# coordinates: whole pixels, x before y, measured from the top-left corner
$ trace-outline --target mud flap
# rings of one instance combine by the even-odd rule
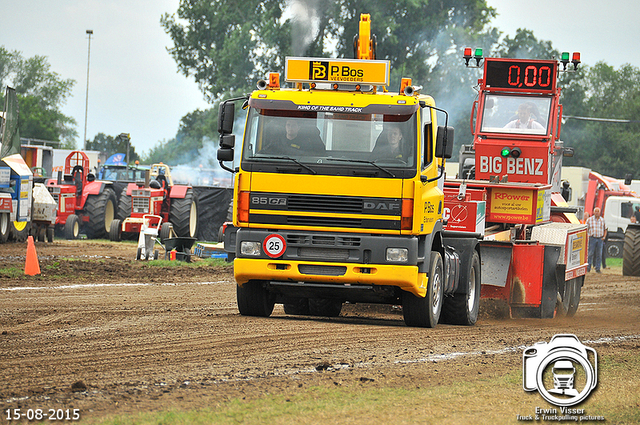
[[[558,281],[556,271],[561,248],[558,246],[545,245],[544,256],[544,264],[542,288],[542,296],[540,310],[540,318],[553,318],[557,301],[558,287]]]
[[[478,244],[478,239],[472,238],[447,238],[446,236],[443,238],[445,247],[452,247],[459,257],[460,261],[459,276],[458,281],[453,283],[453,288],[446,288],[445,293],[450,293],[467,294],[469,290],[468,274],[470,269],[470,264],[473,258],[473,252]]]
[[[561,246],[544,245],[541,286],[539,292],[539,300],[535,286],[531,288],[530,293],[525,293],[517,294],[518,288],[525,288],[521,285],[514,284],[512,289],[511,308],[511,313],[512,317],[528,318],[552,318],[554,317],[557,300],[558,288],[558,278],[556,273],[558,261],[561,250]],[[528,306],[525,304],[533,303],[537,304],[538,299],[540,304],[535,306]],[[518,300],[525,301],[524,303],[513,303]],[[534,264],[531,264],[531,270],[535,270]]]

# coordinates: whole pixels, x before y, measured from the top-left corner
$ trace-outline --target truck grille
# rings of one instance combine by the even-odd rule
[[[349,250],[345,249],[336,249],[314,248],[303,248],[305,247],[299,249],[298,254],[300,258],[312,260],[318,259],[322,259],[332,261],[344,261],[349,259]]]
[[[287,234],[287,245],[312,245],[350,247],[359,247],[361,243],[361,238],[357,237],[349,237],[325,235],[294,234]]]
[[[136,197],[132,197],[132,211],[135,213],[149,213],[149,198]]]
[[[296,211],[310,211],[336,213],[350,213],[359,214],[363,213],[364,200],[360,198],[330,196],[308,195],[289,195],[287,201],[289,210]]]
[[[249,198],[249,221],[256,224],[285,225],[290,226],[344,228],[360,228],[388,230],[400,230],[400,223],[402,199],[398,198],[363,197],[281,193],[251,192]],[[335,217],[338,215],[358,215],[358,217]]]
[[[347,268],[344,266],[336,266],[314,265],[304,265],[302,264],[298,266],[300,274],[311,275],[334,276],[341,276],[346,274]]]

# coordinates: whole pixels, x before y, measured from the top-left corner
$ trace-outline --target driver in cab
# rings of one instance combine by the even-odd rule
[[[545,129],[540,123],[536,121],[535,116],[530,105],[524,103],[519,106],[517,113],[517,118],[511,121],[503,127],[505,128],[512,129],[527,129],[540,130],[544,131]]]
[[[393,125],[385,129],[380,135],[372,152],[372,156],[376,159],[394,159],[401,160],[406,162],[408,160],[408,156],[404,147],[403,135],[401,129],[397,126]]]
[[[284,132],[277,130],[269,134],[268,142],[262,150],[263,153],[287,155],[322,155],[325,151],[325,147],[320,136],[319,131],[315,126],[304,127],[300,125],[299,120],[295,119],[287,119],[284,126]]]

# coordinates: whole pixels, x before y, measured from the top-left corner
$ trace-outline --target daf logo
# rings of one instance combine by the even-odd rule
[[[364,210],[379,210],[392,211],[396,211],[400,210],[400,204],[392,202],[364,202]]]

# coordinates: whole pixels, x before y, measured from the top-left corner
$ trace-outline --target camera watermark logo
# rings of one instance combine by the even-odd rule
[[[595,350],[582,344],[576,336],[571,334],[560,334],[554,336],[549,343],[539,342],[525,349],[523,353],[523,387],[525,391],[538,391],[542,397],[550,403],[559,406],[573,406],[585,400],[597,385],[597,354]]]

